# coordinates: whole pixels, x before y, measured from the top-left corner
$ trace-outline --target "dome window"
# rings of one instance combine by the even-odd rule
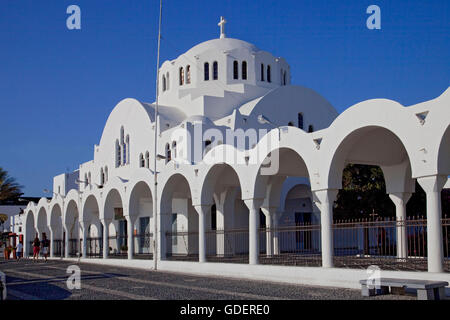
[[[218,62],[216,61],[214,61],[213,66],[213,80],[217,80],[218,78]]]
[[[233,63],[233,79],[238,79],[238,61],[235,60]]]
[[[169,90],[169,81],[170,83],[169,78],[169,72],[167,72],[166,75],[166,90]]]
[[[181,67],[179,69],[179,84],[181,87],[184,83],[184,69],[185,68]]]
[[[163,74],[162,81],[162,90],[163,92],[166,91],[166,78]]]
[[[265,81],[264,78],[264,64],[261,64],[261,79],[259,80],[264,81]]]
[[[242,63],[242,78],[243,80],[247,80],[247,63],[248,62],[244,61]]]
[[[298,113],[298,128],[303,129],[304,125],[303,120],[303,115],[302,113]]]
[[[267,82],[271,83],[269,82],[271,82],[271,67],[269,64],[267,67]]]
[[[191,82],[191,75],[190,71],[191,69],[189,64],[186,68],[186,84],[190,84]]]
[[[139,167],[143,168],[145,165],[144,157],[142,153],[141,153],[139,157]]]
[[[204,80],[207,81],[209,80],[209,64],[210,63],[206,62],[204,64]]]
[[[145,155],[145,167],[148,168],[149,168],[149,152],[147,151]]]

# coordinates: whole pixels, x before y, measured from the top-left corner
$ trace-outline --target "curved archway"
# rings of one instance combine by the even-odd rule
[[[152,246],[154,218],[153,215],[153,201],[151,189],[145,181],[138,181],[132,189],[129,200],[129,220],[132,224],[132,229],[134,232],[132,245],[129,246],[129,250],[132,250],[133,255],[145,256],[152,259],[153,250]]]
[[[160,203],[161,217],[159,222],[160,230],[166,234],[160,241],[161,246],[161,257],[164,258],[190,260],[196,260],[198,255],[198,215],[192,204],[191,189],[188,180],[181,173],[176,173],[170,177],[164,185],[161,195]]]
[[[128,249],[128,232],[127,221],[124,214],[122,197],[120,193],[117,189],[111,189],[107,194],[104,203],[103,219],[102,220],[103,224],[104,250],[104,257],[106,257],[110,254],[117,256],[123,255]]]
[[[218,163],[209,168],[203,181],[200,194],[201,200],[201,204],[210,206],[205,218],[206,242],[206,259],[210,261],[223,261],[225,258],[233,256],[233,260],[237,259],[243,262],[248,262],[248,241],[249,211],[242,199],[241,190],[241,183],[238,174],[232,166],[226,163]]]
[[[263,263],[282,264],[294,263],[299,264],[303,263],[316,265],[320,263],[320,257],[316,255],[304,255],[304,248],[314,249],[316,254],[319,250],[318,245],[313,248],[310,244],[306,245],[302,222],[307,220],[309,222],[318,222],[314,217],[314,212],[312,204],[307,212],[293,210],[296,206],[292,204],[292,210],[286,210],[285,203],[279,202],[288,194],[290,189],[299,184],[305,185],[310,193],[310,173],[305,159],[298,150],[284,146],[270,152],[261,164],[255,179],[254,190],[255,197],[263,199],[261,207],[264,217],[260,222],[267,231],[259,234],[258,242],[260,246],[258,254],[266,253],[261,257]],[[314,230],[314,234],[308,233],[308,240],[313,236],[315,240],[320,237],[318,230]],[[296,259],[285,259],[287,253]],[[296,202],[301,202],[297,198]]]
[[[38,236],[38,232],[35,225],[35,221],[34,214],[32,210],[29,210],[26,217],[25,225],[24,244],[23,242],[24,248],[24,255],[27,256],[32,256],[33,252],[32,243],[35,237]]]
[[[364,263],[364,259],[354,260],[355,252],[361,252],[363,257],[369,255],[406,259],[408,255],[408,238],[410,237],[406,228],[406,205],[414,189],[414,185],[411,175],[411,163],[409,154],[404,144],[396,134],[387,128],[379,126],[367,126],[355,130],[347,134],[338,145],[333,155],[328,174],[328,185],[330,189],[339,189],[334,207],[335,214],[345,213],[345,217],[337,217],[344,220],[334,224],[330,232],[332,237],[334,252],[339,252],[339,258],[334,258],[335,263],[347,265],[350,256],[353,264]],[[362,219],[379,220],[391,219],[403,222],[397,225],[393,224],[380,229],[369,225],[364,229],[350,229],[342,226],[349,219]],[[333,209],[330,213],[333,222]]]
[[[51,239],[50,256],[61,256],[63,251],[62,252],[63,234],[63,221],[62,212],[61,208],[59,204],[55,204],[51,211],[50,217]]]

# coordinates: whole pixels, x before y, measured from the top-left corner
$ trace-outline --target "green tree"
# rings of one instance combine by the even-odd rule
[[[19,197],[23,194],[21,190],[23,188],[16,181],[13,177],[9,176],[8,172],[1,167],[0,168],[0,201],[11,200],[17,199]]]
[[[369,218],[374,212],[377,216],[384,217],[388,216],[391,217],[395,216],[395,207],[386,192],[386,188],[383,173],[380,167],[367,165],[350,164],[346,166],[343,173],[342,188],[338,194],[334,210],[334,215],[335,219]]]

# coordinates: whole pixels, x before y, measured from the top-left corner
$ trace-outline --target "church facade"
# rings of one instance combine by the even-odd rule
[[[158,116],[155,120],[155,104],[126,99],[116,105],[106,123],[99,144],[94,146],[93,160],[79,165],[78,171],[54,177],[52,200],[43,197],[38,203],[29,202],[23,220],[25,254],[30,253],[30,243],[36,234],[46,233],[51,239],[51,256],[109,258],[122,257],[132,260],[140,256],[159,261],[186,260],[195,265],[213,261],[227,263],[237,256],[245,256],[249,271],[261,262],[262,257],[280,256],[287,252],[299,252],[300,246],[318,259],[322,268],[333,268],[338,239],[333,235],[333,204],[342,185],[342,172],[349,163],[381,166],[385,179],[386,190],[396,207],[396,220],[406,220],[406,204],[418,182],[426,192],[427,268],[429,272],[443,272],[446,256],[443,246],[441,191],[450,173],[450,89],[435,99],[410,106],[386,99],[377,99],[360,102],[339,114],[327,100],[314,90],[292,84],[289,64],[286,60],[259,49],[247,42],[226,37],[222,20],[220,37],[197,45],[174,60],[164,62],[159,70]],[[397,259],[408,259],[407,236],[399,226],[395,235]],[[293,241],[280,237],[283,228],[305,226],[318,226],[315,231],[299,238],[298,231],[283,234]],[[156,189],[154,183],[154,172],[158,174]],[[157,142],[155,155],[155,129]]]

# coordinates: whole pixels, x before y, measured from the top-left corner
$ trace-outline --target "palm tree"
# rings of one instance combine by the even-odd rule
[[[0,201],[8,200],[12,199],[16,199],[22,195],[23,194],[21,191],[22,186],[21,186],[16,182],[15,178],[9,176],[8,172],[1,167],[0,168]]]

